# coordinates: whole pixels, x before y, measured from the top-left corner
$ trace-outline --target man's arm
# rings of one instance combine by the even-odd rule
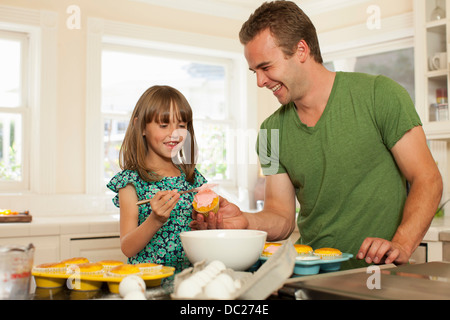
[[[208,218],[205,219],[203,215],[194,213],[193,216],[194,220],[191,224],[192,229],[256,229],[268,232],[267,241],[273,241],[282,240],[289,237],[295,227],[295,190],[289,177],[286,173],[266,176],[264,208],[261,212],[251,213],[241,212],[239,208],[225,199],[221,198],[220,203],[220,209],[216,215],[212,212],[209,213]]]
[[[417,126],[406,133],[396,144],[391,150],[398,166],[405,177],[410,184],[410,191],[405,203],[402,220],[392,240],[390,241],[378,238],[368,238],[363,242],[357,257],[361,259],[365,258],[368,263],[379,263],[383,261],[382,259],[386,256],[385,263],[391,263],[402,264],[407,263],[411,255],[420,243],[427,231],[430,225],[441,199],[443,187],[441,175],[427,145],[425,135],[421,126]]]
[[[265,230],[268,234],[268,241],[276,241],[288,238],[291,234],[295,227],[295,211],[296,207],[295,194],[295,190],[287,173],[266,176],[264,207],[264,209],[257,213],[243,213],[249,223],[248,229],[252,229]]]

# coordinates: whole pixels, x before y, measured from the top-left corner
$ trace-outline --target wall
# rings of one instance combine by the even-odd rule
[[[60,198],[61,203],[67,203],[70,195],[79,195],[86,192],[85,144],[86,74],[86,24],[88,16],[110,20],[213,36],[238,41],[238,33],[243,22],[242,19],[231,19],[184,11],[139,2],[122,0],[2,0],[0,5],[50,11],[58,13],[57,54],[57,101],[56,130],[57,134],[55,167],[56,173],[55,189]],[[391,0],[360,1],[355,1],[356,5],[342,9],[315,14],[310,16],[319,33],[319,39],[321,33],[346,27],[365,23],[368,17],[367,7],[374,4],[379,7],[383,18],[412,12],[412,0],[397,0],[393,5]],[[278,108],[279,104],[270,91],[263,88],[257,90],[257,125]],[[68,29],[65,24],[70,15],[66,10],[71,5],[77,5],[81,11],[81,22],[80,29]],[[49,200],[51,198],[44,198],[43,203]],[[254,77],[255,82],[248,85],[257,85]]]
[[[386,0],[376,0],[374,1],[359,1],[362,3],[349,7],[345,7],[344,9],[331,11],[312,15],[310,17],[315,26],[319,36],[319,40],[322,47],[327,44],[321,42],[320,34],[356,25],[365,24],[370,15],[366,11],[371,4],[380,7],[381,19],[413,12],[413,0],[398,0],[394,1]],[[269,90],[263,88],[258,90],[258,122],[260,123],[268,116],[278,108],[279,104]],[[351,35],[345,34],[345,38],[351,38]],[[328,53],[322,50],[322,54]],[[308,11],[305,8],[305,11],[308,15]],[[301,1],[298,1],[301,7]]]
[[[1,5],[20,7],[39,10],[49,10],[59,14],[58,28],[57,81],[58,82],[56,126],[57,135],[56,184],[55,188],[59,194],[77,194],[85,192],[85,130],[86,83],[86,22],[88,17],[95,17],[135,24],[157,27],[229,38],[234,38],[240,27],[240,22],[228,19],[208,16],[196,13],[184,12],[137,2],[132,2],[125,0],[24,0],[2,0]],[[66,11],[70,5],[79,5],[81,16],[81,22],[80,29],[68,29],[65,22],[70,15]]]

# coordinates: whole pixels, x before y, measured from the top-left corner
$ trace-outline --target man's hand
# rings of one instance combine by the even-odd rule
[[[224,198],[220,196],[219,206],[219,210],[216,215],[214,212],[209,212],[208,217],[193,211],[193,220],[189,226],[194,230],[217,229],[246,229],[248,226],[248,221],[237,206],[229,202]]]
[[[398,265],[408,263],[410,256],[400,245],[390,241],[384,239],[378,238],[373,238],[369,237],[364,240],[357,255],[357,259],[363,260],[364,258],[367,263],[371,263],[380,264],[385,263],[387,264],[394,263]]]

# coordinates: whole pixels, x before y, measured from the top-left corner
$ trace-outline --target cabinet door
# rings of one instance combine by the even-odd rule
[[[66,235],[61,237],[61,259],[66,259],[74,257],[84,257],[93,262],[104,260],[118,260],[126,262],[127,258],[122,252],[120,248],[120,239],[119,235],[90,235],[86,236],[82,235]]]
[[[59,236],[43,236],[41,237],[35,236],[31,237],[20,237],[0,238],[0,245],[22,245],[26,246],[32,243],[35,248],[34,261],[34,265],[42,264],[43,263],[56,262],[60,260],[59,249]]]

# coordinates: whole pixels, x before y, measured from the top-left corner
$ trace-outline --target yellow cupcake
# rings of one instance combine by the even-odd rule
[[[338,258],[342,256],[342,252],[340,250],[333,248],[322,248],[314,250],[314,255],[319,257],[322,259],[329,259]]]
[[[212,212],[217,213],[219,209],[219,197],[215,192],[210,189],[206,189],[198,192],[194,197],[193,203],[193,207],[195,211],[202,214],[206,217],[208,216],[209,212],[214,211]]]
[[[46,263],[38,265],[33,267],[32,272],[37,288],[55,288],[62,287],[66,281],[66,279],[64,276],[66,273],[66,264],[59,262],[55,262],[51,263]]]
[[[99,263],[84,263],[80,264],[71,264],[67,269],[68,273],[78,273],[84,275],[100,274],[103,270],[103,266]]]
[[[162,265],[153,263],[141,263],[135,265],[139,268],[141,272],[145,273],[149,273],[153,272],[158,271],[162,268]]]
[[[111,269],[108,273],[111,276],[126,276],[132,274],[137,274],[141,273],[141,270],[136,265],[126,264],[122,264]]]
[[[72,258],[61,261],[63,263],[67,266],[71,265],[72,264],[78,264],[87,263],[91,262],[86,258],[84,257],[76,257]]]
[[[278,250],[281,245],[280,243],[266,243],[264,247],[262,252],[262,256],[266,256],[267,257],[272,255]]]
[[[105,270],[109,270],[117,266],[125,264],[124,263],[124,262],[117,260],[102,260],[97,262],[102,265],[104,269]]]
[[[66,265],[64,263],[60,262],[55,262],[51,263],[44,263],[33,267],[33,271],[35,272],[39,272],[60,273],[65,273],[66,269]]]
[[[311,246],[299,244],[295,244],[294,247],[298,255],[311,255],[313,252],[313,250]]]

